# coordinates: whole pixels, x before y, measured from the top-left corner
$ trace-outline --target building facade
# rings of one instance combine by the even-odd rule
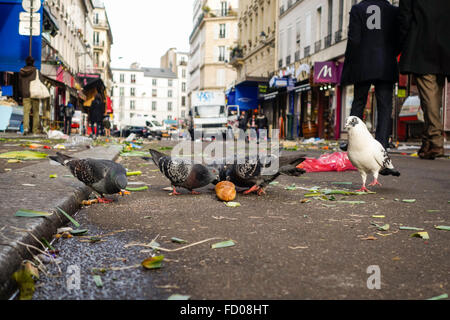
[[[189,58],[189,53],[177,51],[176,48],[170,48],[161,58],[160,68],[169,69],[177,75],[178,81],[178,101],[177,103],[178,107],[177,109],[179,113],[176,116],[177,120],[179,119],[183,121],[187,118],[188,114],[187,103],[187,86],[189,82],[188,64]]]
[[[190,48],[188,70],[189,75],[188,94],[188,100],[190,100],[190,96],[193,91],[202,90],[218,90],[223,91],[236,80],[236,71],[228,64],[230,60],[230,53],[238,38],[237,24],[238,0],[229,1],[211,0],[195,0],[193,10],[193,22],[194,26],[189,38]]]
[[[114,82],[112,100],[115,109],[113,123],[119,129],[123,128],[128,125],[137,126],[144,126],[146,121],[155,119],[161,123],[166,120],[175,120],[180,113],[178,103],[178,78],[176,73],[169,69],[157,68],[145,68],[136,63],[127,69],[112,68],[113,78]]]

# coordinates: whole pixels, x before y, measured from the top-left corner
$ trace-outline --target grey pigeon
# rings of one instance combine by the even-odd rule
[[[112,201],[103,197],[106,194],[113,194],[121,192],[127,185],[126,169],[121,165],[110,160],[86,159],[80,159],[68,156],[58,152],[56,156],[50,156],[51,159],[69,168],[72,173],[77,179],[85,184],[101,195],[102,198],[98,201],[107,203]]]
[[[219,169],[221,181],[229,181],[233,183],[238,187],[245,188],[250,188],[243,193],[246,194],[256,192],[260,195],[265,194],[265,189],[269,183],[273,181],[281,175],[299,176],[305,173],[305,171],[296,167],[305,160],[304,154],[296,154],[292,155],[285,155],[279,156],[271,155],[253,158],[249,157],[240,159],[235,157],[232,164],[224,164],[214,165]],[[268,170],[275,161],[278,161],[278,165],[273,172],[264,172],[264,169]]]
[[[181,194],[176,191],[176,187],[181,187],[189,190],[194,194],[196,194],[195,189],[201,188],[219,179],[219,173],[217,169],[212,167],[207,167],[201,164],[184,159],[174,158],[152,149],[149,149],[152,156],[151,160],[157,165],[160,170],[171,182],[173,189],[173,194],[176,195]],[[145,161],[149,159],[144,157]]]
[[[394,168],[392,161],[384,147],[376,140],[373,137],[362,120],[355,116],[351,116],[347,118],[345,127],[348,131],[348,155],[349,159],[358,170],[361,175],[363,184],[359,191],[369,191],[366,187],[367,174],[372,174],[374,178],[373,182],[369,186],[381,185],[378,181],[378,174],[387,175],[400,176],[400,172]]]

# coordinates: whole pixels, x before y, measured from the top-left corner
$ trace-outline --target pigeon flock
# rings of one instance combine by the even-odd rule
[[[296,167],[305,160],[305,154],[273,155],[240,158],[236,156],[230,161],[223,161],[207,165],[184,159],[175,158],[150,148],[151,157],[141,157],[145,160],[153,162],[171,183],[173,190],[173,195],[180,195],[175,188],[183,188],[188,190],[193,194],[198,194],[195,190],[211,184],[217,184],[222,181],[232,182],[236,187],[245,189],[244,194],[255,192],[259,195],[265,194],[265,188],[281,175],[294,176],[300,176],[306,172]],[[360,191],[368,192],[366,181],[369,174],[373,175],[374,180],[369,186],[381,185],[378,181],[378,175],[385,175],[400,176],[400,172],[395,169],[387,152],[379,142],[374,139],[362,120],[357,117],[352,116],[347,119],[345,127],[348,131],[348,156],[351,162],[361,174],[362,184]],[[104,196],[123,192],[127,186],[127,171],[122,165],[109,160],[93,159],[80,159],[68,156],[58,152],[56,156],[50,156],[50,159],[70,169],[72,175],[101,196],[97,199],[102,203],[108,203],[113,201]]]

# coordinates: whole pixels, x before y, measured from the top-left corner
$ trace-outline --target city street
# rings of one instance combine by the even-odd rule
[[[382,187],[371,188],[374,194],[344,196],[338,194],[324,198],[305,197],[311,188],[356,191],[360,186],[360,176],[356,171],[315,173],[307,173],[300,177],[282,177],[267,188],[267,195],[238,195],[235,201],[241,203],[240,207],[228,207],[217,199],[212,185],[202,189],[200,195],[192,195],[185,190],[177,197],[162,189],[171,186],[155,165],[147,163],[139,157],[119,157],[118,161],[130,171],[141,171],[142,175],[129,177],[129,187],[149,186],[148,190],[135,192],[123,197],[115,196],[116,202],[109,204],[96,204],[80,209],[74,217],[89,233],[84,236],[57,240],[52,244],[59,252],[59,265],[48,264],[49,275],[41,274],[33,299],[166,299],[175,294],[186,295],[195,300],[210,299],[426,299],[449,292],[450,267],[449,250],[450,231],[434,229],[436,225],[450,226],[449,158],[427,161],[406,155],[393,155],[393,162],[402,174],[399,178],[381,177]],[[140,245],[149,243],[157,241],[161,249],[156,255],[165,255],[160,269],[146,270],[141,265],[142,261],[152,256],[152,249]],[[368,279],[373,273],[371,266],[378,266],[381,279],[381,289],[368,289]],[[79,289],[68,290],[67,284],[74,266],[81,272]],[[400,226],[422,228],[429,234],[429,240],[410,236],[418,231],[400,230]],[[174,142],[153,142],[144,144],[144,149],[174,146]],[[235,246],[212,249],[211,244],[233,239]],[[309,157],[317,157],[321,151],[301,147]],[[171,242],[172,237],[183,239],[186,243]],[[72,185],[74,179],[65,179],[63,184]],[[94,279],[94,275],[100,275],[101,287]],[[354,204],[339,201],[359,201]],[[386,231],[378,230],[383,225]]]

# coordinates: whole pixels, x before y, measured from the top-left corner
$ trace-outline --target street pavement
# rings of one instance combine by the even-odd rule
[[[147,163],[139,157],[119,157],[118,161],[131,171],[141,170],[143,175],[130,177],[129,182],[142,183],[150,187],[147,191],[133,192],[127,196],[115,196],[115,202],[110,204],[97,204],[80,209],[74,218],[89,230],[88,236],[55,240],[52,245],[59,250],[58,265],[49,264],[47,275],[41,274],[33,299],[166,299],[173,294],[189,295],[191,299],[410,299],[426,299],[450,292],[449,231],[435,229],[436,225],[450,225],[450,163],[448,158],[426,161],[407,155],[395,154],[392,161],[403,174],[399,177],[380,177],[383,186],[372,188],[375,194],[343,196],[335,195],[336,201],[304,197],[309,191],[300,188],[285,190],[290,186],[309,188],[358,190],[361,183],[360,175],[355,171],[340,172],[308,173],[300,177],[279,177],[277,185],[270,185],[265,196],[238,194],[236,201],[242,206],[234,208],[228,207],[216,197],[212,186],[203,188],[200,195],[192,195],[185,191],[179,196],[173,196],[163,189],[171,185],[154,164]],[[163,254],[165,258],[160,269],[146,270],[139,263],[155,254]],[[423,228],[429,235],[429,241],[410,236],[417,231],[400,230],[401,226]],[[234,240],[235,246],[212,250],[211,244],[225,240]],[[160,244],[162,250],[158,253],[137,244],[148,244],[153,240]],[[68,280],[72,281],[73,270],[79,270],[79,286],[68,287]],[[174,145],[170,142],[153,142],[144,146],[144,150],[170,145]],[[370,289],[371,275],[379,275],[380,289]],[[305,150],[308,156],[319,157],[321,150]],[[186,245],[171,242],[172,237],[187,240]],[[387,231],[379,231],[377,226],[390,225]],[[362,201],[365,203],[351,204],[338,201]],[[99,275],[103,285],[95,282],[94,275]],[[414,199],[412,203],[402,201]]]

